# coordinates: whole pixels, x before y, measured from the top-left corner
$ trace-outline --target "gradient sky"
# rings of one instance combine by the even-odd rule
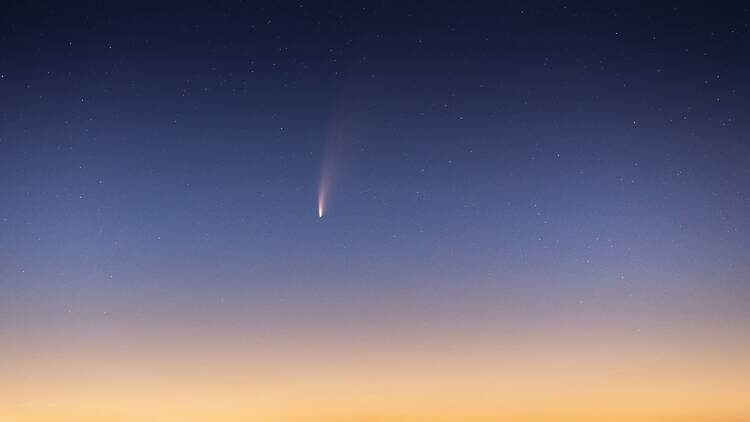
[[[565,2],[441,2],[145,3],[8,2],[0,6],[0,420],[8,422],[122,422],[583,421],[737,422],[750,420],[750,9],[738,2],[571,3]],[[326,199],[323,219],[317,215],[320,192]]]

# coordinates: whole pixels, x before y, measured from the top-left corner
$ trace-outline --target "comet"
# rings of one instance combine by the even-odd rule
[[[336,184],[336,180],[347,172],[352,154],[353,145],[359,141],[357,123],[361,119],[357,117],[364,114],[362,105],[355,103],[358,97],[350,94],[341,99],[332,116],[325,141],[323,146],[318,189],[318,216],[321,220],[328,211],[331,194]]]
[[[325,207],[325,195],[323,190],[322,187],[319,191],[318,198],[318,214],[319,218],[322,218],[323,216],[324,211]]]
[[[330,199],[339,178],[346,174],[350,158],[353,140],[348,127],[339,122],[332,132],[328,139],[324,148],[320,171],[318,190],[318,217],[321,218],[328,212]]]
[[[328,154],[325,158],[322,164],[321,169],[318,192],[318,217],[322,219],[325,213],[329,194],[333,181],[334,170],[335,168],[332,157]]]
[[[349,160],[352,140],[347,127],[341,123],[341,118],[333,129],[332,128],[323,150],[323,156],[321,164],[317,198],[318,206],[318,216],[321,220],[329,208],[329,200],[337,179],[344,171]]]

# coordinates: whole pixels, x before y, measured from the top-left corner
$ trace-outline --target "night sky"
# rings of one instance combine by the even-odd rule
[[[0,420],[10,422],[390,422],[604,421],[735,422],[750,420],[750,6],[736,2],[333,2],[30,2],[4,2],[0,9]]]

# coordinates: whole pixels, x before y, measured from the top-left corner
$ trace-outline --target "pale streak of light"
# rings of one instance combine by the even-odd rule
[[[330,181],[326,174],[324,173],[321,177],[318,195],[318,214],[319,218],[322,218],[324,214],[328,195]]]

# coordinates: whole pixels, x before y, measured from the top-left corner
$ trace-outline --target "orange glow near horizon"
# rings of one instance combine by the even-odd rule
[[[310,421],[468,421],[487,422],[500,420],[584,422],[591,421],[740,421],[750,417],[750,362],[750,341],[736,328],[708,322],[667,321],[644,330],[629,330],[632,319],[606,322],[556,321],[526,322],[502,326],[467,321],[428,326],[406,319],[399,324],[384,319],[328,324],[304,321],[251,328],[239,335],[235,329],[218,325],[186,327],[112,327],[114,332],[98,327],[45,337],[45,341],[9,346],[1,365],[0,420],[11,422],[165,421],[194,422],[209,420],[277,422]]]

